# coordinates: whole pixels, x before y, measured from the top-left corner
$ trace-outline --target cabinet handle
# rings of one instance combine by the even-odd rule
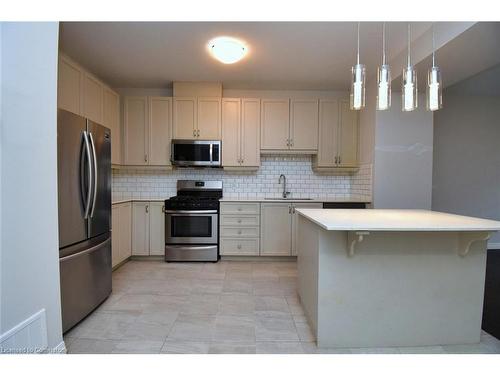
[[[292,214],[295,214],[295,208],[296,207],[292,206]]]
[[[341,164],[341,156],[339,156],[338,159],[338,164]]]
[[[238,230],[238,235],[241,235],[242,233],[242,231],[240,230]]]
[[[240,219],[236,222],[241,223],[243,221]]]
[[[286,142],[288,148],[290,145],[290,139],[287,139],[287,144]]]
[[[146,213],[149,213],[149,205],[146,205],[145,208]]]
[[[144,160],[147,164],[148,160],[148,156],[146,153],[144,156]]]
[[[242,208],[240,207],[237,208],[238,211],[242,211]]]
[[[237,249],[241,249],[242,246],[240,245],[242,244],[238,244],[237,247]]]
[[[334,164],[337,164],[338,162],[338,156],[335,156],[335,159]]]
[[[200,131],[198,128],[197,133],[197,137],[200,137]]]
[[[196,137],[196,131],[197,130],[193,129],[193,137]]]
[[[291,210],[292,210],[291,206],[289,205],[288,209],[289,207],[289,214],[291,214]]]
[[[294,142],[292,138],[290,141],[290,146],[293,147],[294,146]]]
[[[162,212],[165,213],[165,205],[162,205]]]

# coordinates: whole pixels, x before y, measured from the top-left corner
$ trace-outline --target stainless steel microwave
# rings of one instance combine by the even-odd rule
[[[171,161],[172,165],[186,167],[192,166],[201,167],[221,167],[221,141],[199,140],[176,140],[172,140],[171,149]]]

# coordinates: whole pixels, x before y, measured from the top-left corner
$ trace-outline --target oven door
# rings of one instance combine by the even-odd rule
[[[218,215],[216,210],[188,211],[166,210],[165,225],[165,240],[166,244],[218,244]]]
[[[200,166],[219,167],[221,164],[221,141],[206,141],[184,140],[173,140],[171,147],[171,161],[173,165],[180,166]]]

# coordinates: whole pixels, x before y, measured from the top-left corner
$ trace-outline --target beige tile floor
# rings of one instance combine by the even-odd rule
[[[500,341],[483,331],[480,344],[464,345],[399,348],[346,349],[326,350],[317,348],[297,297],[297,271],[295,262],[246,262],[224,261],[217,263],[166,263],[159,261],[130,261],[113,273],[113,293],[96,311],[65,335],[68,353],[347,353],[500,353]]]

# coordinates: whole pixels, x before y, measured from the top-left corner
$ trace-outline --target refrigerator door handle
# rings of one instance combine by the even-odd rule
[[[94,178],[92,206],[90,213],[90,217],[92,218],[93,217],[96,203],[97,189],[98,182],[97,179],[98,174],[97,167],[97,162],[95,145],[92,134],[91,132],[87,133],[89,134],[90,141],[92,148],[94,174]]]
[[[85,149],[85,155],[87,160],[88,172],[88,186],[86,194],[86,198],[84,201],[85,208],[84,215],[84,219],[88,219],[91,205],[93,177],[92,172],[92,165],[90,153],[90,148],[87,130],[82,133],[85,146],[84,151]],[[81,175],[82,181],[81,186],[82,184],[82,193],[84,188],[83,177],[83,172]],[[83,166],[83,162],[81,165]]]

